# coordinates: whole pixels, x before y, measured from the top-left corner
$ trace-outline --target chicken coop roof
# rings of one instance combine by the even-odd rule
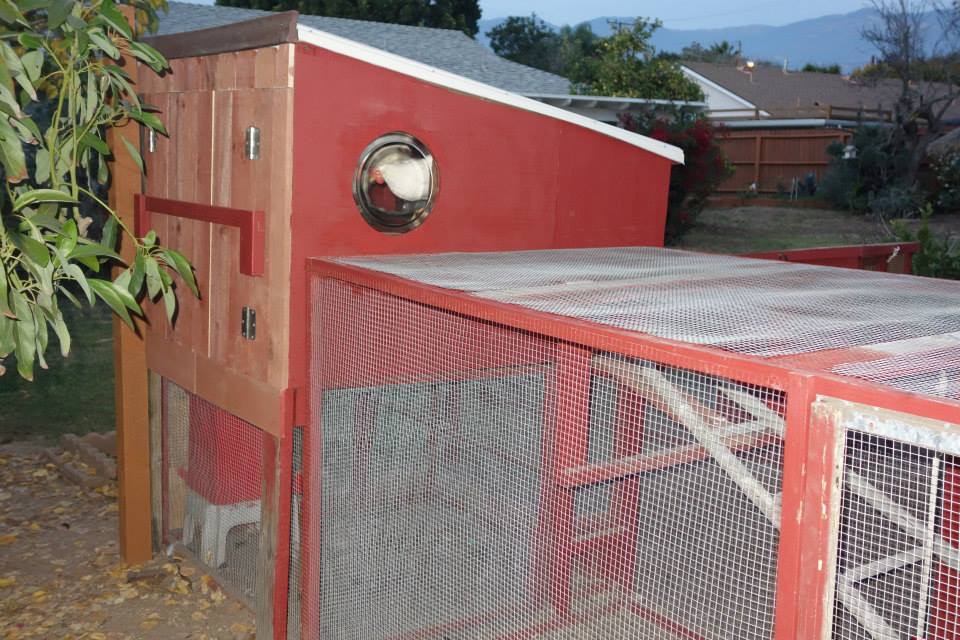
[[[506,90],[524,94],[530,93],[569,94],[570,82],[564,77],[510,61],[496,55],[489,49],[460,31],[319,16],[299,15],[298,24],[345,38]],[[180,2],[169,2],[169,12],[160,15],[160,25],[157,35],[166,35],[234,24],[239,22],[276,14],[272,12],[219,6],[202,5]]]
[[[525,96],[515,91],[491,84],[390,51],[379,45],[370,45],[359,40],[334,33],[327,21],[339,23],[340,19],[322,18],[323,29],[307,25],[308,18],[293,12],[277,13],[244,11],[240,20],[193,30],[166,32],[161,28],[158,36],[146,39],[168,57],[184,57],[268,46],[279,43],[299,41],[460,93],[563,121],[627,143],[676,163],[684,162],[683,151],[676,147]],[[471,43],[476,44],[460,32],[348,20],[343,20],[348,23],[367,24],[399,29],[398,33],[411,29],[448,34],[454,33]],[[171,3],[172,8],[182,8],[183,3]],[[494,58],[500,58],[488,52]]]
[[[338,263],[376,271],[434,287],[468,294],[472,297],[684,343],[699,345],[871,381],[917,393],[960,400],[960,282],[848,269],[703,254],[659,248],[628,248],[560,250],[337,259]]]

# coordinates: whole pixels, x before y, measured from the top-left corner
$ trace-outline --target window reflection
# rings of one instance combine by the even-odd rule
[[[409,231],[420,224],[429,212],[437,190],[437,172],[433,157],[422,143],[407,134],[393,133],[380,137],[366,148],[362,155],[354,180],[354,195],[363,217],[374,227],[382,231],[397,232]]]

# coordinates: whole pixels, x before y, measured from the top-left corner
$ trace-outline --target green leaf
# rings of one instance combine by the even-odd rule
[[[101,5],[98,18],[115,30],[119,32],[128,39],[132,39],[133,35],[128,22],[112,0],[104,0]]]
[[[21,87],[32,100],[37,100],[37,95],[32,83],[27,74],[20,57],[9,43],[4,40],[0,40],[0,56],[6,64],[9,74]]]
[[[12,290],[12,300],[17,319],[14,325],[14,337],[16,345],[15,350],[19,374],[26,380],[33,380],[33,367],[36,354],[36,329],[33,315],[29,304],[22,294]]]
[[[8,288],[9,286],[6,272],[2,264],[0,267],[0,317],[13,315],[8,301],[9,295]]]
[[[166,262],[176,271],[188,286],[195,296],[199,297],[199,292],[192,267],[185,257],[178,252],[172,249],[164,249],[161,254]]]
[[[30,81],[34,83],[39,79],[44,59],[44,54],[42,50],[33,50],[24,54],[21,59],[24,68]]]
[[[144,283],[145,275],[145,261],[142,253],[137,252],[132,270],[131,280],[128,289],[132,295],[137,296],[139,295]]]
[[[143,161],[140,153],[124,136],[120,135],[120,137],[127,150],[139,168],[141,174],[145,173]]]
[[[44,40],[42,37],[33,33],[21,33],[18,37],[18,42],[24,47],[28,49],[37,49],[42,48]]]
[[[22,143],[18,136],[5,117],[0,116],[0,164],[2,164],[7,181],[14,184],[21,182],[28,177],[25,157]],[[4,88],[0,86],[0,94]]]
[[[35,178],[36,182],[42,184],[48,182],[50,178],[50,154],[46,148],[41,148],[37,150],[35,157]]]
[[[77,245],[78,231],[75,220],[70,219],[63,225],[61,234],[57,241],[58,248],[66,255],[71,253]]]
[[[166,136],[167,132],[162,122],[155,114],[140,110],[131,110],[128,115],[136,121]]]
[[[102,30],[97,28],[88,30],[87,34],[94,45],[109,57],[115,60],[119,59],[120,53],[118,49],[109,38]]]
[[[71,346],[71,336],[68,328],[64,320],[62,312],[58,308],[46,317],[58,338],[60,346],[60,352],[63,357],[68,357]]]
[[[88,147],[92,148],[102,155],[106,156],[110,154],[110,149],[108,145],[96,135],[91,132],[87,132],[81,139],[81,144]]]
[[[131,42],[130,45],[132,55],[147,64],[154,71],[158,73],[169,67],[166,58],[155,49],[141,42]]]
[[[86,111],[89,115],[92,120],[97,110],[98,104],[100,98],[100,93],[97,88],[96,83],[96,74],[92,72],[87,72],[86,93]]]
[[[151,256],[145,256],[144,260],[144,264],[148,294],[148,296],[152,301],[162,291],[162,282],[158,265],[155,259]]]
[[[167,288],[163,293],[163,298],[167,319],[172,326],[177,307],[177,301],[175,293],[172,288]]]
[[[21,23],[22,24],[28,24],[21,12],[11,0],[0,0],[0,20],[9,24]]]
[[[50,261],[50,255],[46,245],[25,234],[19,233],[11,233],[9,236],[12,243],[28,258],[41,267],[46,267]]]
[[[67,299],[77,308],[83,308],[80,302],[65,286],[58,286],[58,293]]]
[[[44,356],[48,345],[49,336],[46,323],[41,312],[34,308],[32,311],[36,336],[36,357],[41,368],[45,370],[49,368]]]
[[[93,293],[88,280],[82,270],[76,265],[68,262],[64,266],[64,273],[77,283],[85,295],[91,307],[95,301]]]
[[[69,253],[68,258],[75,259],[85,257],[101,257],[114,259],[120,261],[121,259],[117,253],[105,245],[99,243],[87,241],[79,244]]]
[[[51,29],[56,29],[60,27],[71,13],[73,8],[74,0],[53,0],[50,4],[47,13],[47,26]]]
[[[0,315],[0,358],[4,358],[16,349],[16,342],[14,334],[14,328],[16,321],[9,317]]]
[[[21,194],[14,202],[13,211],[18,211],[24,207],[41,202],[77,203],[70,195],[61,191],[53,189],[34,189]]]
[[[118,294],[116,287],[113,282],[107,280],[95,279],[90,279],[89,283],[95,294],[107,304],[131,329],[135,329],[132,319],[126,306]]]
[[[154,246],[157,241],[157,236],[155,230],[149,230],[142,240],[145,247],[149,248]]]

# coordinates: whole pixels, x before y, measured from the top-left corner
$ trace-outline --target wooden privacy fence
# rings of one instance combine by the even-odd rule
[[[845,144],[851,133],[842,129],[787,130],[728,131],[717,138],[733,169],[733,174],[717,188],[719,193],[741,193],[749,190],[751,184],[756,184],[756,191],[763,193],[789,192],[794,179],[804,180],[812,172],[818,184],[829,163],[828,146],[834,140]]]

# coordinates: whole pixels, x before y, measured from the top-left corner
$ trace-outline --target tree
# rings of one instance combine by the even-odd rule
[[[163,298],[171,323],[176,309],[174,272],[196,293],[194,274],[183,255],[160,246],[153,231],[138,239],[122,223],[101,195],[109,179],[107,129],[132,121],[165,135],[164,127],[155,113],[140,101],[119,61],[128,54],[160,73],[167,65],[163,57],[148,45],[133,41],[133,31],[113,0],[35,0],[29,3],[0,2],[0,178],[4,187],[0,192],[0,374],[4,373],[3,359],[14,353],[20,376],[32,380],[35,362],[44,368],[50,330],[57,336],[63,356],[69,353],[72,338],[60,305],[66,300],[80,307],[81,299],[92,305],[100,299],[132,327],[131,314],[142,314],[138,300]],[[112,280],[106,267],[121,262],[116,252],[118,234],[125,234],[135,247],[136,260]],[[125,149],[142,168],[142,160],[133,142],[122,139]],[[153,5],[138,1],[136,8],[153,16]],[[99,214],[106,224],[94,228],[93,214]]]
[[[694,42],[683,48],[677,56],[678,59],[683,61],[716,63],[723,64],[732,64],[741,56],[741,49],[739,45],[735,45],[725,40],[722,41],[714,43],[708,47],[704,47],[698,42]]]
[[[303,14],[347,18],[419,26],[460,30],[472,37],[477,33],[481,11],[478,0],[216,0],[218,5],[275,11],[296,10]]]
[[[591,71],[592,75],[577,86],[578,92],[599,95],[692,101],[703,100],[703,94],[698,85],[686,77],[675,62],[655,56],[656,52],[650,41],[653,34],[662,25],[661,21],[638,18],[630,25],[615,24],[612,36],[599,40],[595,67]]]
[[[944,115],[960,96],[956,64],[930,64],[931,59],[956,60],[958,55],[957,38],[960,33],[960,8],[956,2],[947,5],[931,0],[873,0],[872,4],[878,18],[877,22],[863,30],[862,37],[878,51],[879,59],[873,74],[865,73],[861,76],[880,75],[893,78],[899,83],[899,95],[894,108],[894,126],[891,132],[890,143],[893,147],[901,147],[908,152],[909,161],[901,180],[908,187],[914,186],[928,145],[944,131]],[[932,13],[939,23],[942,35],[937,41],[930,41],[925,30],[925,18]],[[936,68],[937,78],[930,78],[929,70]]]
[[[497,55],[521,64],[556,73],[563,73],[563,66],[561,56],[561,37],[546,23],[534,14],[528,17],[512,16],[486,33],[490,39],[490,46]]]
[[[841,68],[838,64],[824,65],[819,65],[811,63],[806,63],[801,70],[803,72],[809,72],[822,73],[836,75],[841,75]]]

